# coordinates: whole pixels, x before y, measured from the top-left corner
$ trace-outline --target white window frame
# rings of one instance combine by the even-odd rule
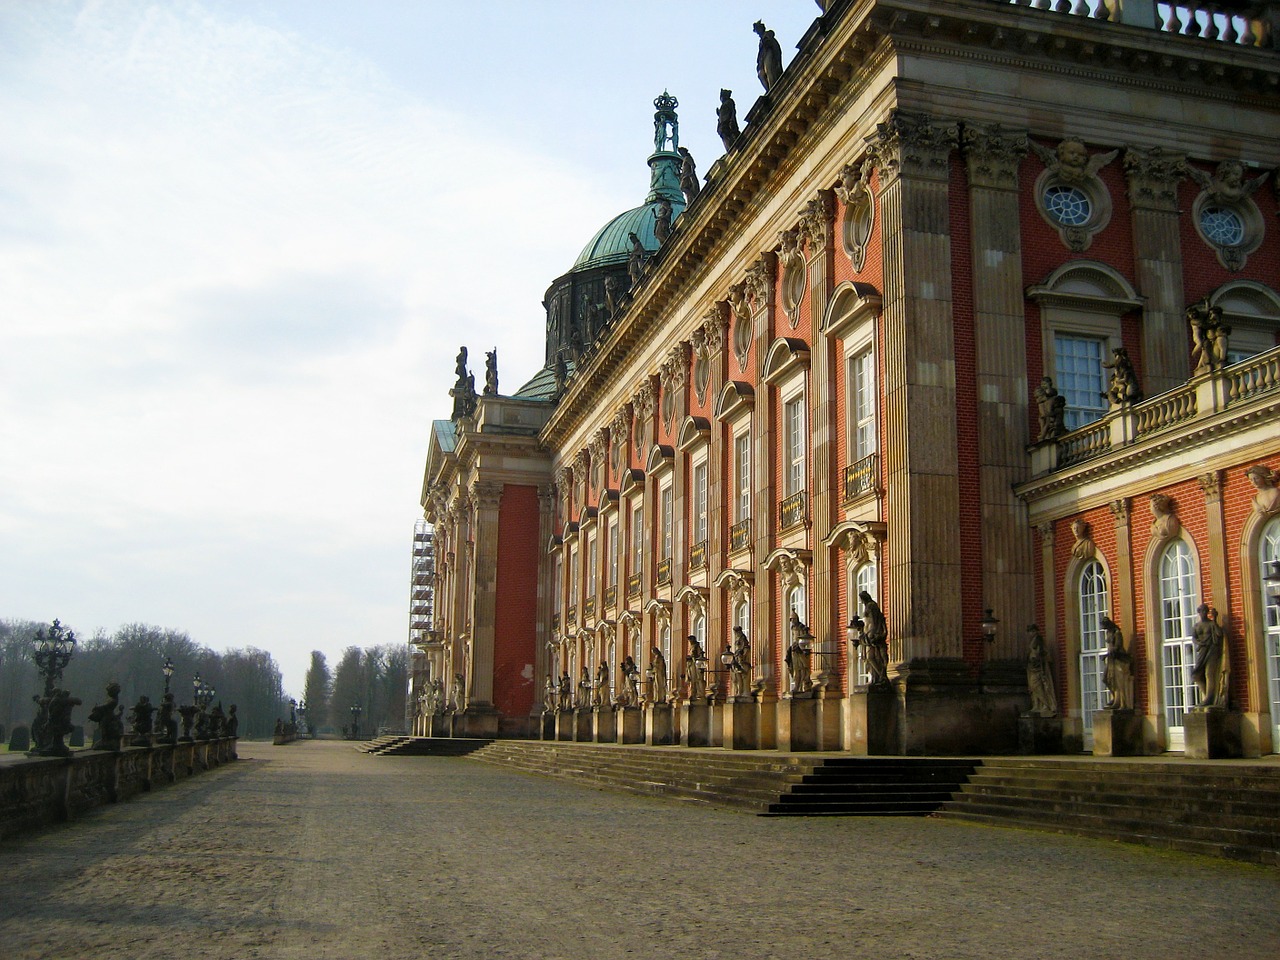
[[[872,559],[858,565],[852,572],[850,579],[850,592],[849,596],[850,618],[861,613],[860,593],[865,590],[873,598],[877,598],[880,592],[878,565],[875,560]],[[870,684],[871,678],[865,659],[863,647],[858,646],[855,668],[856,683],[860,685]]]
[[[671,478],[667,477],[660,483],[658,493],[660,533],[660,551],[659,560],[673,560],[674,542],[674,494]]]
[[[707,540],[709,531],[709,460],[705,450],[693,459],[691,467],[691,543],[697,543]]]
[[[606,526],[607,546],[607,579],[606,586],[618,587],[619,559],[619,525],[617,516],[611,516]]]
[[[578,606],[581,601],[580,589],[581,583],[579,556],[578,548],[575,543],[570,549],[569,560],[569,606]]]
[[[1080,653],[1079,663],[1080,677],[1080,699],[1083,728],[1087,735],[1091,732],[1093,713],[1106,708],[1108,703],[1107,690],[1104,681],[1106,646],[1105,632],[1101,625],[1102,618],[1110,616],[1110,591],[1106,568],[1095,558],[1084,564],[1075,577]]]
[[[631,520],[631,575],[638,575],[642,573],[645,536],[644,519],[644,504],[638,501],[632,505]]]
[[[1267,694],[1270,703],[1273,751],[1280,751],[1280,598],[1268,598],[1266,577],[1272,569],[1271,562],[1280,561],[1280,517],[1273,517],[1261,531],[1258,550],[1259,575],[1256,581],[1262,592],[1262,628],[1265,651]]]
[[[847,463],[853,464],[878,451],[879,372],[875,347],[875,321],[868,320],[861,324],[844,339],[846,436]],[[862,380],[858,374],[863,367],[867,373],[867,381]]]
[[[787,498],[807,489],[808,451],[806,394],[802,378],[794,389],[781,397],[783,453],[782,469],[783,473],[783,497]]]
[[[735,524],[750,519],[752,508],[752,491],[751,484],[753,451],[749,423],[733,435],[735,499]]]
[[[587,597],[593,597],[597,594],[598,578],[598,541],[596,533],[592,531],[587,538],[587,544],[585,553],[587,565],[586,574]]]
[[[1177,538],[1162,547],[1156,561],[1155,573],[1159,606],[1157,612],[1160,635],[1160,667],[1162,702],[1168,733],[1168,750],[1181,750],[1185,744],[1183,719],[1187,710],[1196,705],[1196,687],[1191,675],[1194,663],[1193,633],[1199,604],[1198,563],[1194,552],[1184,539]]]

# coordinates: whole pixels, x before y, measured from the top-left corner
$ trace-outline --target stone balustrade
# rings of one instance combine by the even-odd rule
[[[1060,14],[1153,29],[1166,33],[1229,44],[1275,49],[1275,26],[1280,17],[1280,2],[1158,2],[1154,0],[991,0]]]
[[[73,752],[70,757],[32,758],[0,765],[0,840],[46,825],[73,819],[98,806],[124,801],[138,794],[236,759],[236,738],[217,739],[144,747],[130,747],[117,752],[85,750]]]

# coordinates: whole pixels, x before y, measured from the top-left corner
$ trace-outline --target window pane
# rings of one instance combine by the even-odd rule
[[[1056,334],[1054,341],[1054,358],[1058,380],[1056,386],[1062,396],[1066,399],[1065,424],[1068,429],[1074,429],[1096,420],[1106,412],[1107,406],[1104,396],[1106,385],[1102,364],[1105,345],[1102,339]]]

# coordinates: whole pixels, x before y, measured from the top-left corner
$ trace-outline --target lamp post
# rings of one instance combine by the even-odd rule
[[[36,633],[33,659],[39,671],[43,674],[45,683],[44,690],[46,696],[51,696],[55,688],[55,683],[61,679],[64,671],[72,656],[77,642],[73,631],[68,630],[64,631],[59,621],[55,619],[47,632],[42,628]]]
[[[47,632],[42,628],[37,632],[32,657],[38,669],[44,676],[44,692],[33,697],[38,707],[38,713],[32,725],[33,753],[45,756],[66,756],[70,754],[62,738],[73,729],[70,719],[72,707],[81,703],[79,699],[71,697],[69,692],[55,687],[74,652],[76,641],[73,631],[64,631],[56,618]]]
[[[995,617],[991,608],[986,608],[984,617],[981,622],[981,626],[984,640],[989,644],[994,642],[997,632],[997,628],[1000,621]]]
[[[362,709],[359,703],[351,705],[350,710],[352,718],[351,735],[352,740],[359,739],[359,723]]]
[[[164,694],[167,695],[170,693],[170,686],[171,678],[174,672],[174,666],[169,656],[166,655],[162,668],[162,673],[164,677]]]
[[[297,708],[297,728],[300,735],[306,732],[306,704],[305,698],[298,701]]]

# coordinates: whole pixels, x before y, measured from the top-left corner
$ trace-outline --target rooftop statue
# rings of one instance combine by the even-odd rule
[[[679,146],[678,121],[676,111],[679,101],[664,90],[663,94],[654,100],[654,105],[656,109],[654,121],[655,125],[655,153],[670,152],[677,150]]]
[[[1113,349],[1111,362],[1103,362],[1101,366],[1112,371],[1107,392],[1101,395],[1105,399],[1113,406],[1119,406],[1128,403],[1139,402],[1142,398],[1142,393],[1137,381],[1136,373],[1125,347],[1117,347]]]
[[[700,186],[697,176],[695,161],[688,149],[680,146],[679,152],[682,159],[680,171],[680,188],[686,198],[686,204],[691,204],[700,192]]]
[[[1211,305],[1207,296],[1187,309],[1186,316],[1192,332],[1192,358],[1194,362],[1193,375],[1200,375],[1222,369],[1228,363],[1228,339],[1232,329],[1225,321],[1222,307]]]
[[[628,263],[628,273],[632,287],[638,282],[643,271],[645,256],[645,250],[637,235],[633,232],[628,234],[631,247]]]
[[[486,373],[484,391],[484,396],[496,396],[498,392],[497,348],[495,346],[494,350],[486,352]]]
[[[725,153],[729,152],[740,135],[740,130],[736,114],[736,104],[732,97],[732,91],[728,89],[721,89],[720,94],[720,106],[716,109],[717,121],[717,133],[721,140]]]
[[[1065,415],[1066,399],[1056,389],[1050,377],[1043,377],[1034,393],[1039,417],[1039,435],[1036,441],[1041,443],[1058,438],[1066,432],[1065,423]]]
[[[753,26],[754,32],[760,37],[757,61],[757,71],[758,77],[766,93],[777,83],[783,73],[781,47],[775,36],[774,31],[767,29],[763,21],[757,21]]]
[[[655,205],[654,214],[654,234],[659,243],[664,243],[671,233],[672,209],[670,202],[665,198],[660,198]]]

